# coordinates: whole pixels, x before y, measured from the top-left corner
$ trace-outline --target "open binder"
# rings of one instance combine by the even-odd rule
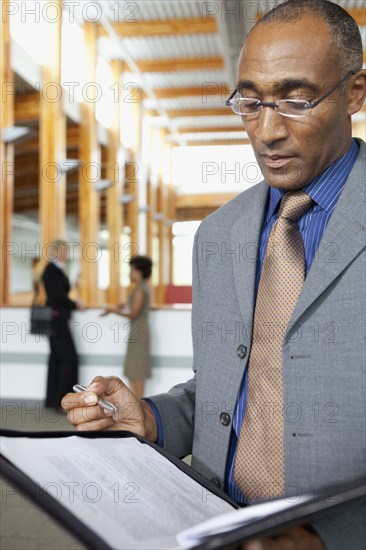
[[[230,530],[202,537],[193,547],[197,550],[236,549],[246,540],[274,534],[297,525],[306,524],[336,508],[341,507],[366,495],[366,477],[350,483],[325,488],[323,492],[302,502],[292,504],[285,509],[256,518],[250,522]],[[0,475],[13,485],[60,524],[84,545],[93,550],[109,550],[126,547],[121,539],[121,545],[112,545],[104,538],[102,526],[91,528],[60,502],[39,486],[38,480],[32,479],[20,467],[15,465],[1,454],[0,459]],[[227,511],[233,511],[239,508],[237,504],[200,474],[183,462],[152,443],[137,435],[127,432],[116,431],[104,432],[18,432],[7,430],[1,430],[0,435],[6,438],[26,438],[35,442],[47,439],[56,439],[66,445],[70,437],[100,440],[108,447],[107,441],[127,438],[132,441],[137,441],[161,455],[177,468],[182,476],[182,481],[195,480],[208,494],[217,496]],[[192,510],[192,528],[197,522],[194,509]],[[170,548],[183,548],[177,544]],[[121,525],[125,518],[121,517]]]

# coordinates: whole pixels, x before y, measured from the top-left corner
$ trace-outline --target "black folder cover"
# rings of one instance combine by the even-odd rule
[[[333,484],[325,488],[310,500],[299,504],[294,504],[291,508],[259,518],[246,525],[221,534],[210,536],[201,544],[195,547],[196,550],[227,550],[239,548],[242,542],[254,538],[272,535],[291,527],[298,525],[311,523],[315,519],[349,503],[363,498],[366,494],[366,476],[351,482],[337,485]],[[112,550],[95,532],[89,529],[61,504],[6,459],[0,453],[0,475],[51,516],[76,538],[92,550]],[[163,449],[139,436],[128,431],[94,432],[24,432],[8,430],[0,430],[0,435],[8,437],[53,438],[66,438],[72,436],[103,439],[134,437],[143,443],[152,447],[164,456],[186,474],[202,485],[209,491],[224,499],[235,508],[240,507],[224,493],[195,470]],[[365,508],[366,512],[366,499],[364,499]]]

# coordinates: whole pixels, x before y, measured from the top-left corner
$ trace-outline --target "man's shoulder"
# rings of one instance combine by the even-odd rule
[[[47,276],[58,275],[59,273],[62,274],[61,270],[52,262],[48,262],[43,272],[43,277]]]
[[[365,181],[366,149],[366,145],[364,141],[358,138],[356,140],[359,147],[358,155],[352,168],[348,176],[336,206],[336,210],[343,209],[344,213],[348,213],[353,218],[361,218],[364,225],[364,212],[366,196]]]
[[[44,272],[45,271],[52,271],[57,269],[57,268],[53,262],[51,261],[46,264]]]
[[[354,138],[357,143],[359,148],[359,152],[352,170],[350,174],[351,175],[353,175],[352,172],[360,172],[364,177],[364,173],[366,158],[366,142],[359,138]]]

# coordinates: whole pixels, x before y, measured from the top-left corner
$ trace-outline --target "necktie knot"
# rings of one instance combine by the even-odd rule
[[[309,210],[313,203],[313,199],[303,191],[290,191],[286,192],[282,198],[279,211],[279,218],[282,217],[290,220],[296,223],[308,209]]]

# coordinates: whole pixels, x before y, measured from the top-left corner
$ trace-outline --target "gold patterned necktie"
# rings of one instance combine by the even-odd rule
[[[305,265],[304,246],[297,223],[300,218],[313,204],[313,200],[303,191],[286,192],[281,201],[278,218],[273,226],[269,236],[259,284],[254,316],[252,348],[249,360],[247,407],[238,442],[234,468],[234,481],[249,501],[264,500],[284,493],[284,427],[283,408],[282,347],[285,334],[305,279]]]

